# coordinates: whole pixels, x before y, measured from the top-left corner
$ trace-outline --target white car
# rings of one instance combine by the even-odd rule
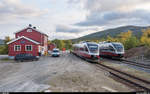
[[[60,56],[60,52],[59,49],[55,49],[57,48],[53,49],[52,54],[50,54],[54,57],[59,57]]]

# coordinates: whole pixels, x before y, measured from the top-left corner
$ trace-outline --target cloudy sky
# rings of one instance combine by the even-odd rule
[[[111,28],[127,25],[149,26],[150,26],[150,0],[0,0],[0,38],[4,38],[5,36],[9,36],[14,39],[14,32],[15,32],[24,28],[28,26],[28,24],[31,24],[41,31],[49,35],[49,40],[56,39],[69,39],[76,38],[92,33],[106,29]]]

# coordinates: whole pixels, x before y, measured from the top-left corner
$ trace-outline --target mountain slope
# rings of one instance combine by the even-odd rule
[[[0,39],[0,45],[4,45],[4,43],[5,45],[4,40]]]
[[[114,29],[109,29],[101,31],[87,35],[76,39],[71,40],[74,42],[84,40],[88,40],[97,39],[106,38],[107,36],[108,35],[112,37],[115,37],[122,32],[127,32],[129,30],[133,31],[133,35],[134,35],[138,38],[140,38],[141,34],[142,36],[142,31],[141,33],[142,29],[146,29],[150,27],[150,26],[145,27],[139,26],[121,26],[123,27],[112,28]]]

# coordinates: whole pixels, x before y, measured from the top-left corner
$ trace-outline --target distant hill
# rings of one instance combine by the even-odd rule
[[[5,45],[4,40],[0,39],[0,45],[4,45],[4,43]]]
[[[134,35],[138,38],[140,38],[141,34],[142,36],[142,31],[141,33],[142,29],[145,29],[150,28],[150,26],[145,27],[139,26],[121,26],[123,27],[112,28],[114,29],[109,29],[101,31],[87,35],[76,39],[72,39],[73,42],[75,42],[83,40],[90,40],[97,39],[106,38],[107,36],[108,35],[112,37],[115,37],[122,32],[127,32],[129,30],[133,31],[133,35]]]

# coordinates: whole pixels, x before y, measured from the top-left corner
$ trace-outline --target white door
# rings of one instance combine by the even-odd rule
[[[38,52],[41,52],[41,46],[38,47]]]
[[[44,47],[42,47],[42,50],[41,52],[44,56]]]

